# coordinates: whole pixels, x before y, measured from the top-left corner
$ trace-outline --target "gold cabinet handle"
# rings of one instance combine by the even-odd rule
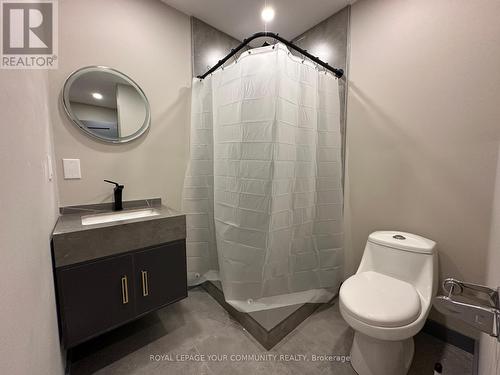
[[[122,296],[122,302],[123,304],[127,304],[129,302],[128,295],[128,284],[127,277],[126,275],[121,278]]]
[[[148,280],[148,272],[143,270],[142,272],[141,270],[142,286],[143,296],[147,296],[149,295]]]

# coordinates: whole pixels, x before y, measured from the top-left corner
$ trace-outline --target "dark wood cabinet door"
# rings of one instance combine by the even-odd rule
[[[64,269],[57,271],[62,318],[64,342],[66,347],[71,347],[89,338],[119,325],[133,318],[135,314],[134,298],[133,261],[132,255],[124,255]]]
[[[135,265],[136,295],[136,302],[137,314],[142,314],[153,310],[162,306],[181,299],[187,297],[186,253],[185,246],[185,241],[178,241],[135,253],[134,258]]]

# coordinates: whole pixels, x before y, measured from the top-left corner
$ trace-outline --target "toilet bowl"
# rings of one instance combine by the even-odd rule
[[[417,235],[399,231],[378,231],[369,235],[362,259],[356,274],[347,279],[342,285],[339,294],[340,311],[344,319],[355,331],[351,354],[351,363],[355,371],[360,375],[406,375],[413,359],[414,348],[413,337],[423,327],[431,306],[431,302],[437,291],[437,255],[435,242]]]

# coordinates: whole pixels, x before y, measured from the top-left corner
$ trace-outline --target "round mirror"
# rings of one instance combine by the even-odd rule
[[[132,79],[120,72],[110,68],[98,66],[93,66],[80,69],[70,75],[66,80],[63,91],[63,104],[66,112],[70,118],[79,128],[92,137],[108,142],[117,143],[122,143],[130,141],[139,137],[147,130],[150,124],[150,110],[149,103],[143,91]]]

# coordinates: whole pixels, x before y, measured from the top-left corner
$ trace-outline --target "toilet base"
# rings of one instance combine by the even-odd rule
[[[402,341],[386,341],[373,338],[356,331],[354,337],[351,353],[351,364],[355,371],[360,375],[406,375],[410,367],[413,358],[414,350],[414,344],[413,337]]]

